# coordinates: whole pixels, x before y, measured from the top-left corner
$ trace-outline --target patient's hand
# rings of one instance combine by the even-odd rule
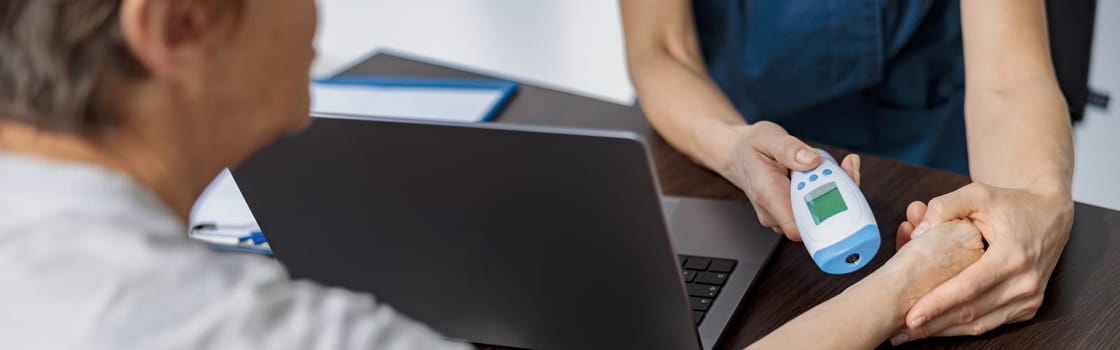
[[[985,250],[979,230],[967,220],[962,220],[936,225],[900,248],[895,256],[888,261],[884,268],[898,271],[902,283],[906,285],[901,301],[907,309],[938,285],[956,275],[979,259]]]
[[[980,258],[984,250],[979,230],[970,221],[955,221],[937,225],[927,230],[904,246],[885,265],[844,292],[804,313],[752,345],[752,349],[818,348],[827,343],[830,348],[855,349],[874,348],[894,334],[904,331],[906,314],[917,301],[943,282],[953,277]]]

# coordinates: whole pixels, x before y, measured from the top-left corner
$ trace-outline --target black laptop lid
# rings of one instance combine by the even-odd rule
[[[480,343],[539,349],[640,348],[657,349],[691,349],[700,347],[660,208],[660,199],[644,143],[631,133],[558,130],[490,124],[464,125],[334,119],[316,119],[306,132],[283,139],[259,153],[234,171],[234,176],[277,256],[295,277],[375,294],[377,298],[448,336]]]

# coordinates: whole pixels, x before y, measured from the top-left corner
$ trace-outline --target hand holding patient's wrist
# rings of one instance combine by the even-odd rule
[[[901,248],[895,256],[884,266],[903,287],[900,292],[900,300],[907,309],[934,288],[977,261],[984,252],[981,237],[977,228],[968,220],[944,223],[933,226],[929,231]]]

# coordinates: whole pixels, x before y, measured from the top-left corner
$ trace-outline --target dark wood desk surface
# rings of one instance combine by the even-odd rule
[[[1120,274],[1115,272],[1120,266],[1120,212],[1078,203],[1071,239],[1048,287],[1045,302],[1033,321],[1002,327],[983,336],[930,339],[908,344],[908,348],[937,348],[1050,349],[1063,348],[1120,349]],[[956,189],[969,181],[966,177],[912,166],[864,154],[862,187],[883,231],[883,249],[869,267],[851,275],[831,276],[818,270],[801,244],[784,240],[736,316],[719,348],[743,348],[797,315],[837,294],[871,272],[894,254],[894,229],[903,220],[906,205],[913,200],[925,200]],[[519,93],[498,117],[496,122],[631,130],[649,136],[663,190],[666,194],[747,201],[742,192],[715,174],[697,166],[658,137],[636,107],[619,105],[523,84]],[[418,76],[452,76],[475,77],[479,75],[381,53],[343,73]]]

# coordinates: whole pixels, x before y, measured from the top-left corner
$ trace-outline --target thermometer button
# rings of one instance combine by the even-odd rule
[[[815,174],[814,174],[810,176],[809,179],[810,182],[814,182],[818,180],[819,176]]]
[[[803,190],[806,184],[803,182],[799,182],[797,186],[797,190]]]
[[[827,176],[832,174],[834,172],[830,169],[826,169],[824,170],[823,170],[822,174]]]

